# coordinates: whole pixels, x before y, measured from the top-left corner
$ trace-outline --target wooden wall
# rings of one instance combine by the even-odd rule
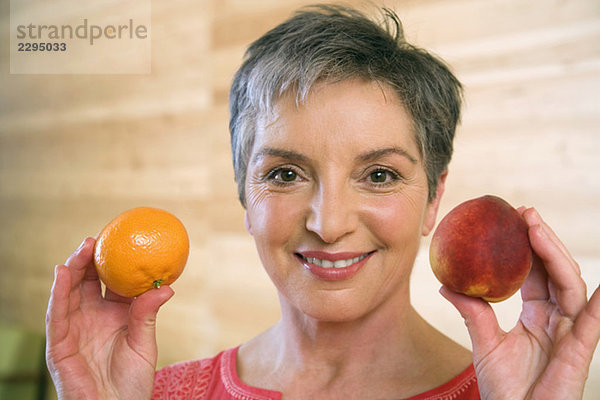
[[[191,235],[191,254],[187,270],[173,287],[177,295],[159,312],[160,365],[185,359],[207,356],[252,337],[279,319],[276,294],[260,266],[252,240],[243,228],[243,211],[237,200],[230,158],[228,130],[227,95],[230,81],[248,44],[307,0],[225,0],[152,1],[152,74],[143,75],[9,75],[8,39],[0,40],[0,225],[0,321],[14,322],[41,332],[54,265],[62,262],[87,234],[93,236],[121,210],[140,205],[163,207],[181,217]],[[600,3],[595,0],[500,0],[488,1],[468,0],[374,1],[395,9],[404,21],[407,37],[447,59],[467,88],[465,114],[458,136],[442,213],[468,198],[494,192],[516,205],[535,205],[567,244],[583,269],[583,275],[593,289],[600,280],[600,180],[597,176],[600,162]],[[438,285],[428,268],[426,239],[413,276],[414,302],[424,315],[453,337],[468,346],[466,330],[456,311],[437,294]],[[520,306],[517,297],[497,306],[503,326],[510,327],[517,317]],[[586,391],[589,400],[600,395],[600,360],[596,357]],[[0,23],[5,32],[8,28],[9,2],[0,2]]]

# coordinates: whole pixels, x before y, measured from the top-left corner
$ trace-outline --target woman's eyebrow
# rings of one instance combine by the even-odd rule
[[[266,156],[270,156],[283,158],[291,161],[304,162],[308,161],[308,157],[295,151],[270,147],[266,147],[262,149],[255,155],[254,159],[255,163]]]
[[[374,161],[380,158],[390,155],[394,154],[399,155],[409,160],[412,164],[416,164],[418,162],[416,158],[412,156],[409,152],[401,148],[397,147],[389,147],[366,152],[358,156],[357,159],[362,162],[367,162]]]

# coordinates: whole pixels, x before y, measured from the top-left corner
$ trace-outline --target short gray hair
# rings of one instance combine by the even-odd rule
[[[407,43],[400,20],[394,12],[385,8],[381,10],[382,21],[376,22],[358,10],[336,5],[316,5],[301,9],[289,19],[271,30],[250,45],[246,52],[244,61],[234,78],[230,94],[230,129],[234,168],[240,201],[245,207],[245,179],[258,121],[272,113],[274,103],[286,93],[295,94],[297,103],[305,102],[311,89],[317,82],[332,83],[354,78],[386,84],[393,88],[412,118],[416,142],[419,147],[427,176],[430,201],[435,198],[438,181],[451,159],[455,132],[460,116],[462,86],[444,62],[424,50]]]

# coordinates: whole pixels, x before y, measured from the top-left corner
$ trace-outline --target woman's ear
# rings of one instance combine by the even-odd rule
[[[245,211],[244,216],[244,221],[246,230],[252,235],[252,230],[247,211]]]
[[[425,215],[422,231],[422,236],[427,236],[434,228],[439,207],[440,202],[445,189],[445,181],[448,174],[447,168],[441,175],[438,181],[435,197],[429,202]]]

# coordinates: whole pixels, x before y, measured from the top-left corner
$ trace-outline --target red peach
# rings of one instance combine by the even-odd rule
[[[497,302],[507,299],[520,289],[531,269],[533,255],[528,236],[528,227],[522,216],[507,202],[496,196],[486,195],[460,204],[452,210],[441,220],[432,237],[429,256],[432,270],[439,281],[453,291],[480,298],[490,302]]]

